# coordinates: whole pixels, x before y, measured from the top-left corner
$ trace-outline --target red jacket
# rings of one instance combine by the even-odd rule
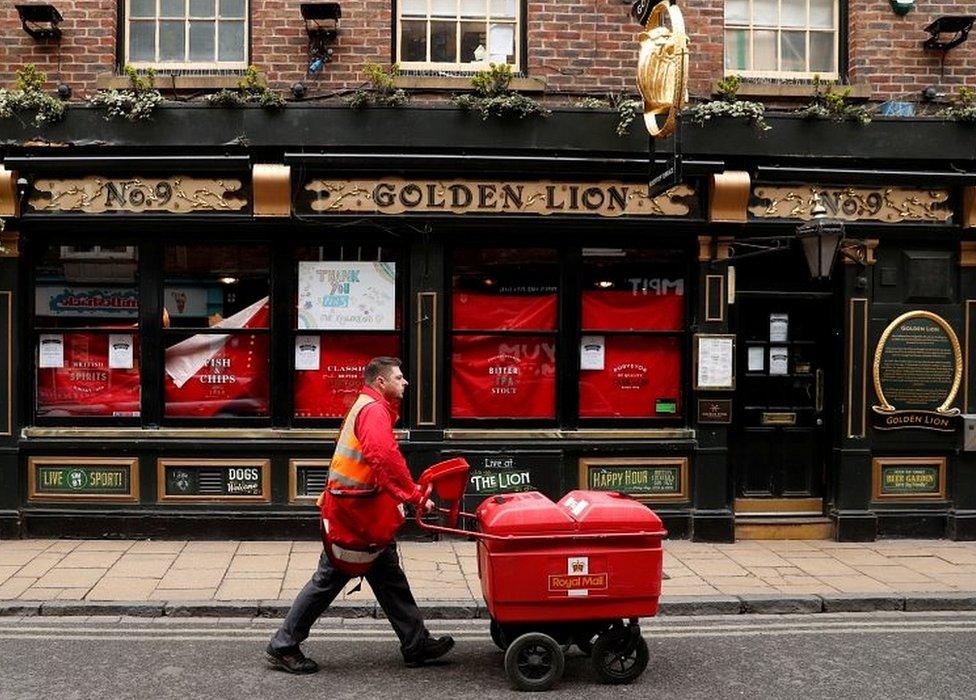
[[[412,478],[405,459],[397,444],[393,431],[393,427],[398,419],[398,412],[396,406],[390,404],[378,391],[365,385],[360,392],[377,399],[360,410],[355,426],[355,433],[361,444],[364,459],[374,470],[376,485],[398,501],[419,505],[423,495],[423,490]]]

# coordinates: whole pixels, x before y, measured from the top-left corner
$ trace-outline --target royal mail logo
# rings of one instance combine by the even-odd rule
[[[548,580],[549,592],[555,592],[579,590],[606,590],[608,587],[608,576],[605,572],[601,574],[590,574],[574,575],[570,574],[558,575],[549,575]]]
[[[586,568],[584,563],[580,561],[571,561],[571,574],[580,574],[584,573]]]

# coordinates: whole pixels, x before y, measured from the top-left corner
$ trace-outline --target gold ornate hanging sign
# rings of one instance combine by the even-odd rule
[[[638,0],[633,5],[631,13],[646,30],[638,35],[639,51],[637,80],[638,88],[643,99],[644,119],[649,133],[656,138],[664,138],[673,133],[678,113],[688,101],[687,85],[689,62],[688,38],[686,34],[683,16],[677,5],[665,0]]]
[[[828,217],[850,221],[879,221],[888,223],[911,222],[947,223],[951,221],[952,211],[949,205],[949,192],[945,190],[922,190],[902,188],[832,187],[804,185],[779,187],[769,186],[754,187],[749,212],[753,218],[781,218],[807,220],[812,219],[811,210],[814,198],[819,194],[820,201],[826,208]]]
[[[149,177],[109,178],[91,176],[77,179],[39,179],[34,182],[28,203],[34,212],[57,212],[104,213],[108,212],[147,213],[238,212],[248,205],[242,189],[242,181],[237,179],[206,179],[177,176],[166,178]]]

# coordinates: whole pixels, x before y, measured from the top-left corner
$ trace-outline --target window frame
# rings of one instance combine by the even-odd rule
[[[401,55],[403,45],[402,36],[404,18],[403,11],[403,0],[397,0],[394,4],[393,56],[402,71],[423,71],[430,70],[449,71],[461,73],[472,73],[487,70],[491,62],[490,57],[482,61],[462,62],[408,61],[402,60]],[[515,45],[513,49],[514,62],[508,64],[516,74],[524,70],[526,62],[526,0],[515,0],[515,18],[510,22],[503,22],[514,26],[514,37]],[[430,0],[426,0],[429,8],[425,16],[407,16],[406,21],[425,21],[427,25],[427,37],[426,46],[427,56],[430,57],[430,22],[434,17],[430,12]],[[458,12],[454,18],[456,26],[456,45],[460,48],[460,26],[466,21],[476,21],[471,19],[465,20],[460,13],[460,0],[454,0],[458,5]],[[490,14],[486,14],[484,19],[486,26],[490,23]],[[490,9],[490,0],[486,0],[486,8]]]
[[[847,3],[843,0],[833,0],[834,12],[834,26],[830,30],[811,27],[809,23],[809,0],[806,1],[807,17],[805,25],[794,27],[784,27],[778,19],[776,23],[756,24],[753,19],[751,9],[755,0],[748,0],[750,10],[748,22],[730,24],[725,15],[727,0],[723,5],[723,76],[735,75],[745,78],[790,79],[812,80],[816,76],[827,81],[836,81],[846,73],[846,52],[842,50],[846,44],[846,35]],[[805,36],[807,66],[809,66],[811,33],[831,33],[833,37],[834,70],[829,72],[823,71],[791,71],[778,69],[774,70],[739,69],[725,67],[728,45],[725,39],[727,32],[731,30],[744,30],[748,38],[748,63],[751,67],[753,62],[754,46],[753,36],[755,31],[774,31],[776,35],[776,54],[777,66],[782,67],[782,31],[803,31]],[[777,10],[781,8],[782,0],[777,0]]]
[[[202,70],[225,71],[241,71],[248,67],[250,59],[250,35],[251,29],[250,10],[251,0],[244,0],[243,21],[243,59],[239,61],[219,61],[217,57],[219,50],[219,36],[217,32],[219,21],[219,0],[215,0],[214,36],[215,61],[162,61],[158,59],[159,49],[159,34],[157,29],[155,51],[157,57],[154,61],[136,60],[131,59],[131,25],[133,21],[152,21],[158,25],[160,18],[159,0],[153,0],[156,4],[156,13],[152,19],[133,18],[130,10],[131,0],[124,0],[119,6],[120,21],[119,52],[122,59],[122,65],[129,65],[139,70],[151,69],[181,71]],[[191,19],[189,15],[189,0],[185,0],[184,20],[184,57],[188,55],[189,29]]]

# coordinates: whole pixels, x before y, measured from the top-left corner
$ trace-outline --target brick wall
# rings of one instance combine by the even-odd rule
[[[629,16],[629,5],[621,0],[529,0],[526,25],[528,44],[527,74],[544,82],[551,96],[634,92],[638,28]],[[871,84],[873,99],[914,98],[929,84],[948,90],[967,81],[976,84],[976,38],[949,52],[944,79],[939,77],[939,54],[922,50],[923,27],[938,15],[966,13],[972,4],[962,0],[920,1],[906,17],[897,17],[886,0],[852,0],[850,14],[850,77],[853,82]],[[251,62],[266,74],[272,87],[284,91],[294,82],[305,79],[312,94],[326,94],[355,87],[362,81],[362,65],[369,61],[385,64],[392,62],[392,3],[387,0],[343,0],[341,25],[333,61],[315,78],[305,76],[307,41],[299,10],[300,0],[251,0]],[[60,77],[73,88],[76,100],[94,91],[97,75],[115,71],[117,0],[59,0],[56,4],[64,17]],[[683,0],[684,13],[692,41],[693,56],[690,84],[692,95],[707,95],[713,82],[723,74],[723,0]],[[59,71],[56,44],[35,41],[22,30],[12,2],[0,3],[0,85],[10,86],[17,68],[33,62],[47,73],[53,89]]]

